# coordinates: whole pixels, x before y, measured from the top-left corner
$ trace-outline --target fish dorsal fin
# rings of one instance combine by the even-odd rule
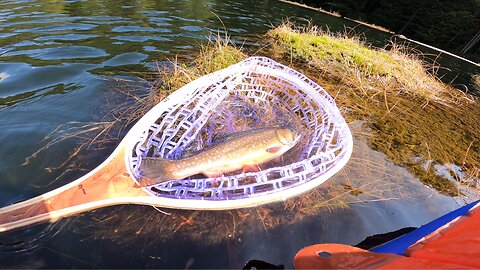
[[[270,147],[266,149],[266,151],[273,154],[278,152],[279,150],[280,152],[281,147],[277,146],[273,147]]]

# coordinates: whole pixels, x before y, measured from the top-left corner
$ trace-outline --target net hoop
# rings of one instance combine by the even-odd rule
[[[301,160],[279,167],[270,168],[257,172],[248,172],[224,177],[180,180],[166,182],[144,188],[152,197],[149,203],[176,208],[214,210],[249,207],[276,201],[282,201],[313,189],[327,180],[345,166],[351,155],[353,148],[353,139],[347,124],[331,96],[320,86],[299,72],[265,57],[251,57],[225,69],[203,76],[180,88],[150,110],[131,130],[132,136],[127,136],[125,162],[131,176],[135,179],[139,179],[141,175],[140,168],[142,158],[149,156],[167,158],[174,158],[191,144],[205,126],[220,103],[234,95],[240,95],[254,102],[282,107],[296,115],[301,119],[307,133],[303,156]]]

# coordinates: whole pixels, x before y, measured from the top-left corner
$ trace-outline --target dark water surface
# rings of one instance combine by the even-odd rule
[[[64,123],[63,129],[76,128],[93,121],[100,121],[123,97],[126,91],[144,95],[150,85],[144,78],[155,66],[155,61],[162,61],[195,49],[213,32],[223,32],[222,20],[235,43],[254,46],[253,40],[286,17],[313,19],[317,24],[328,26],[331,31],[352,27],[361,32],[374,44],[385,44],[390,37],[384,33],[333,17],[275,1],[173,1],[157,1],[97,0],[75,1],[26,0],[22,1],[0,1],[0,128],[0,207],[44,193],[70,182],[97,166],[114,148],[110,145],[101,151],[89,148],[73,159],[67,159],[74,151],[78,138],[68,139],[47,149],[34,158],[27,159],[39,149],[63,134],[60,130],[42,142],[46,136]],[[326,242],[355,244],[369,235],[386,232],[409,226],[419,226],[463,204],[462,200],[441,195],[419,183],[408,171],[385,160],[385,156],[370,149],[359,140],[361,132],[354,132],[356,145],[352,159],[343,171],[329,181],[332,185],[344,183],[347,178],[360,182],[375,179],[394,185],[406,183],[400,194],[392,190],[383,191],[377,200],[352,204],[350,208],[326,211],[297,222],[290,222],[269,228],[246,230],[234,235],[225,235],[207,243],[184,235],[180,237],[173,231],[164,230],[162,235],[132,233],[121,226],[137,226],[140,232],[144,226],[162,226],[161,218],[148,219],[164,215],[151,207],[143,206],[114,206],[63,219],[53,224],[44,224],[0,234],[0,268],[228,268],[240,266],[252,258],[292,267],[294,254],[304,246]],[[456,63],[450,69],[450,75],[464,81],[475,68]],[[140,222],[133,225],[107,220],[124,218],[136,214]],[[207,227],[214,233],[216,226],[198,226],[193,223],[192,231]],[[376,164],[369,167],[364,164]]]

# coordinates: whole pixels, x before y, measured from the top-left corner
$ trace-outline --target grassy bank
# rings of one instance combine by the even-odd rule
[[[406,52],[400,47],[393,44],[389,50],[373,49],[356,37],[351,37],[341,34],[332,34],[321,30],[313,25],[307,28],[296,28],[289,23],[285,23],[267,32],[267,36],[271,38],[271,43],[275,46],[272,51],[290,55],[292,59],[306,63],[311,66],[320,69],[327,74],[336,78],[338,82],[358,89],[359,93],[368,96],[387,91],[394,93],[407,92],[411,95],[422,97],[429,101],[452,103],[453,97],[460,98],[465,97],[447,85],[443,84],[431,74],[427,73],[424,64],[416,55]]]
[[[480,51],[477,43],[475,46],[474,38],[478,31],[478,22],[480,19],[480,14],[476,11],[480,9],[480,2],[473,0],[463,0],[444,2],[440,5],[434,1],[412,1],[408,0],[390,1],[365,0],[361,1],[346,0],[328,1],[301,0],[293,0],[293,2],[300,2],[314,7],[321,8],[338,13],[343,17],[356,19],[383,26],[397,33],[459,55],[464,55],[475,62],[480,62]]]

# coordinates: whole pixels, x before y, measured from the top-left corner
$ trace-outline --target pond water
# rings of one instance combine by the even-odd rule
[[[111,109],[125,100],[125,93],[145,94],[150,86],[147,80],[157,61],[164,61],[177,55],[182,57],[194,50],[213,33],[223,33],[224,25],[235,43],[245,46],[258,46],[255,41],[273,25],[288,17],[298,20],[309,19],[333,31],[352,28],[366,36],[369,41],[377,45],[386,44],[390,38],[387,34],[334,17],[276,1],[231,1],[227,0],[177,1],[81,0],[77,1],[21,0],[15,1],[0,1],[0,147],[0,207],[33,197],[68,183],[94,168],[110,154],[115,145],[106,143],[101,150],[89,148],[70,159],[80,138],[72,137],[50,147],[36,155],[36,151],[66,134],[56,128],[75,130],[88,129],[87,123],[102,121]],[[361,139],[363,133],[352,123],[355,145],[353,157],[345,169],[328,181],[330,186],[341,185],[355,178],[357,183],[378,181],[381,185],[366,185],[365,190],[378,188],[378,199],[360,200],[343,209],[333,208],[299,220],[258,228],[218,231],[218,223],[186,224],[191,229],[154,230],[155,227],[172,226],[164,220],[172,216],[188,215],[186,211],[165,210],[170,216],[148,206],[114,206],[66,218],[52,224],[42,224],[0,234],[0,267],[6,268],[229,268],[241,266],[251,259],[259,259],[292,268],[294,254],[305,245],[328,242],[355,244],[372,234],[387,232],[409,226],[418,226],[460,206],[464,201],[442,195],[423,185],[405,169],[391,164],[382,153],[371,150]],[[468,77],[479,68],[440,56],[437,60],[445,62],[444,72],[459,84],[469,84]],[[205,242],[198,235],[207,234]],[[117,135],[121,137],[126,131],[120,130]]]

